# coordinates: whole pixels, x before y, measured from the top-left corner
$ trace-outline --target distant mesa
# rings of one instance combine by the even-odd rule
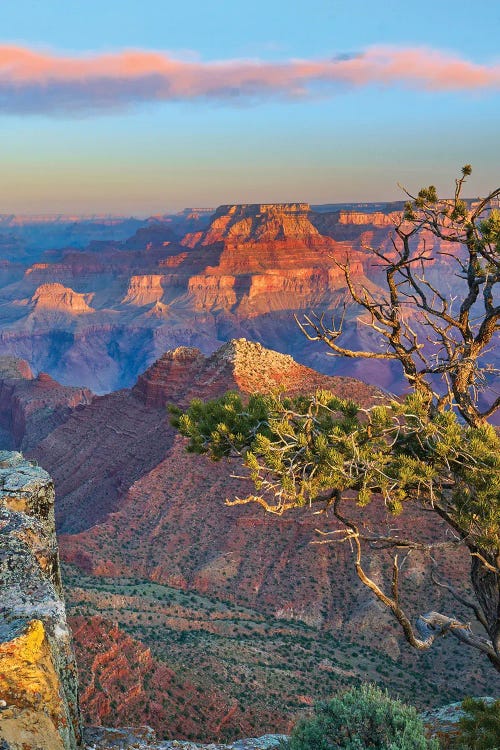
[[[25,275],[28,276],[34,273],[40,272],[41,271],[45,271],[49,269],[51,264],[47,263],[35,263],[25,271]]]
[[[187,207],[180,211],[177,215],[182,216],[189,218],[202,215],[210,215],[214,213],[217,209],[213,207]]]
[[[59,283],[47,283],[40,286],[36,289],[30,301],[33,305],[35,311],[50,311],[65,312],[73,314],[81,314],[95,312],[95,310],[87,304],[92,300],[94,294],[89,294],[79,293],[68,287],[66,287]]]
[[[171,243],[175,243],[179,238],[168,221],[150,220],[147,226],[139,228],[134,235],[125,241],[124,248],[128,250],[151,250],[155,248],[161,248],[168,247]]]
[[[311,208],[309,203],[296,202],[292,203],[242,204],[224,204],[218,207],[215,212],[214,219],[221,215],[232,214],[238,216],[259,216],[269,214],[306,214],[310,212]]]
[[[311,209],[309,203],[284,203],[282,204],[260,204],[222,205],[216,211],[206,232],[188,233],[180,243],[188,247],[205,246],[221,241],[234,242],[265,242],[293,240],[308,238],[320,238],[320,234],[310,220]]]
[[[143,306],[153,304],[160,302],[164,294],[164,290],[162,284],[162,275],[135,275],[131,277],[126,295],[123,299],[121,304],[128,304],[136,306]]]
[[[393,227],[396,217],[400,215],[396,212],[388,213],[377,212],[371,213],[356,211],[341,211],[338,216],[338,220],[339,224],[354,225],[370,225],[385,227]]]

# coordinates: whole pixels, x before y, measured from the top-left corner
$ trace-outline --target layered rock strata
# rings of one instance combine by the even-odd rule
[[[59,283],[47,283],[38,287],[31,299],[34,309],[64,312],[71,314],[91,313],[93,310],[88,303],[91,299],[92,295],[79,293],[68,287],[66,287]]]
[[[350,301],[342,266],[349,257],[351,278],[355,286],[379,299],[385,287],[384,269],[370,248],[394,254],[391,237],[402,203],[340,204],[313,208],[306,203],[222,205],[215,211],[190,210],[175,216],[152,217],[126,241],[111,241],[103,225],[102,241],[93,241],[83,250],[79,244],[26,257],[18,247],[15,263],[10,260],[13,249],[5,249],[0,235],[0,354],[26,359],[33,370],[46,372],[63,384],[86,386],[99,395],[132,385],[140,374],[165,351],[181,345],[199,347],[206,355],[231,338],[246,336],[292,356],[307,365],[334,375],[354,375],[399,393],[405,386],[399,370],[378,360],[328,359],[307,343],[292,318],[312,311],[337,324],[345,303]],[[419,249],[431,250],[438,260],[425,266],[427,278],[446,297],[462,292],[453,259],[456,246],[422,232]],[[353,349],[377,348],[379,343],[356,306],[348,306],[344,322],[344,344]],[[425,337],[412,320],[412,328]]]
[[[0,604],[0,747],[10,750],[75,750],[82,745],[79,719],[77,675],[70,634],[67,624],[59,567],[59,561],[54,521],[54,489],[52,479],[43,469],[25,460],[21,453],[1,451],[0,456],[0,577],[2,588]]]
[[[0,449],[13,448],[28,451],[66,420],[74,409],[91,402],[93,394],[86,388],[64,386],[42,371],[35,377],[26,361],[22,359],[5,356],[0,356]]]
[[[121,304],[128,304],[138,306],[142,306],[150,304],[154,304],[161,300],[164,292],[161,282],[162,280],[162,275],[133,275],[130,280],[126,295]]]

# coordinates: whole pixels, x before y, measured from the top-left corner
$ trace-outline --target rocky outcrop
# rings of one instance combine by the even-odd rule
[[[79,717],[77,675],[70,634],[67,624],[59,568],[59,561],[54,522],[54,488],[51,478],[43,469],[24,460],[20,453],[0,452],[0,576],[2,583],[0,618],[0,739],[9,750],[74,750],[82,744]]]
[[[269,241],[304,238],[320,234],[309,220],[310,206],[306,203],[289,203],[287,204],[263,204],[223,205],[219,207],[212,218],[210,226],[206,232],[189,234],[182,240],[182,244],[188,247],[194,247],[198,245],[207,246],[224,240],[231,241]]]
[[[140,276],[136,275],[131,277],[126,294],[121,304],[128,304],[138,306],[142,306],[154,304],[158,302],[162,299],[164,292],[162,285],[162,275],[146,275]]]
[[[37,288],[31,299],[34,312],[45,311],[50,311],[74,314],[82,314],[94,312],[89,303],[93,295],[76,293],[73,289],[66,287],[59,283],[48,283],[42,285]]]
[[[339,224],[364,225],[372,225],[382,227],[393,227],[398,214],[397,212],[391,213],[384,213],[380,212],[366,213],[353,211],[345,212],[343,211],[339,213],[338,220]]]
[[[228,390],[238,390],[244,393],[268,393],[277,389],[283,389],[290,393],[310,392],[318,388],[329,388],[335,390],[339,396],[347,398],[355,389],[360,402],[368,403],[379,395],[379,390],[349,378],[334,378],[322,375],[298,363],[290,356],[266,348],[259,343],[240,338],[231,340],[207,358],[198,349],[190,347],[180,347],[163,355],[140,377],[131,392],[149,407],[162,408],[170,402],[185,406],[194,398],[206,399],[216,397]]]
[[[27,450],[32,448],[53,430],[67,419],[72,410],[91,401],[94,395],[86,388],[63,386],[48,375],[42,372],[35,378],[26,360],[0,355],[0,448],[13,448]]]
[[[148,407],[163,408],[169,401],[174,402],[182,400],[186,392],[186,388],[201,371],[206,360],[199,349],[188,347],[180,347],[165,354],[158,360],[143,374],[139,378],[132,392]]]
[[[282,741],[286,739],[286,735],[267,735],[257,738],[242,739],[230,744],[215,744],[205,745],[192,742],[179,740],[158,742],[154,731],[148,727],[142,727],[138,729],[112,729],[100,727],[86,729],[85,737],[87,742],[86,750],[274,750],[282,746]]]

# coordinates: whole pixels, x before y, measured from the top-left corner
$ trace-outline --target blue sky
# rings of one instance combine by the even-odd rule
[[[52,107],[42,100],[54,95],[46,84],[23,83],[22,106],[12,106],[13,88],[19,97],[19,81],[0,92],[4,188],[0,193],[0,212],[156,213],[192,205],[216,205],[227,202],[307,200],[314,202],[398,199],[397,180],[414,188],[431,181],[445,189],[465,161],[474,165],[469,191],[472,196],[496,186],[500,172],[498,140],[500,101],[498,78],[492,85],[449,89],[384,78],[361,85],[308,86],[306,94],[296,97],[275,89],[250,95],[181,95],[171,99],[136,94],[143,81],[120,90],[118,107],[104,108],[94,93],[84,108],[72,93],[79,81],[64,82],[65,105]],[[20,0],[0,4],[0,43],[55,58],[95,57],[97,68],[103,54],[133,50],[160,52],[173,59],[198,65],[206,78],[205,63],[256,59],[269,66],[272,74],[281,62],[330,60],[337,55],[364,55],[371,47],[429,48],[496,73],[500,60],[500,1],[484,0],[475,13],[470,3],[426,0],[417,3],[319,0],[239,3],[220,0],[173,3],[163,0],[84,0]],[[37,104],[32,110],[28,105],[30,95]]]

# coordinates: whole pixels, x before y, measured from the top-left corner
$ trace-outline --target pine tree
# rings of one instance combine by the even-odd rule
[[[472,207],[460,196],[471,169],[467,164],[456,181],[454,198],[442,200],[432,185],[410,198],[396,226],[390,253],[372,248],[373,256],[385,269],[385,292],[379,293],[357,289],[348,261],[341,266],[352,302],[369,316],[370,324],[377,335],[372,349],[360,352],[343,346],[345,310],[327,327],[323,316],[309,315],[297,322],[309,340],[322,342],[337,356],[395,361],[401,366],[410,390],[405,398],[390,399],[367,410],[322,390],[311,396],[296,397],[252,395],[245,403],[236,392],[210,402],[194,401],[185,414],[175,412],[172,419],[182,434],[190,438],[188,450],[208,454],[214,459],[241,457],[255,486],[255,495],[228,501],[229,506],[257,502],[269,513],[282,515],[302,506],[334,515],[340,527],[331,535],[323,535],[319,543],[350,542],[354,551],[354,565],[359,578],[398,621],[407,641],[418,650],[428,650],[439,637],[449,634],[487,656],[500,672],[500,437],[488,420],[500,407],[500,396],[484,406],[497,374],[491,356],[500,328],[500,218],[500,214],[490,208],[500,188]],[[467,591],[458,591],[432,571],[432,583],[445,589],[473,614],[482,634],[454,614],[427,611],[412,621],[400,602],[400,551],[421,550],[435,561],[445,547],[461,551],[469,557],[471,597]],[[450,530],[448,538],[433,542],[368,530],[351,509],[354,503],[361,507],[381,501],[396,516],[408,505],[431,513],[438,524]],[[391,582],[385,586],[369,576],[364,560],[374,547],[393,551]],[[447,255],[456,266],[456,292],[451,298],[428,278],[427,271]],[[418,243],[423,233],[447,244]]]

